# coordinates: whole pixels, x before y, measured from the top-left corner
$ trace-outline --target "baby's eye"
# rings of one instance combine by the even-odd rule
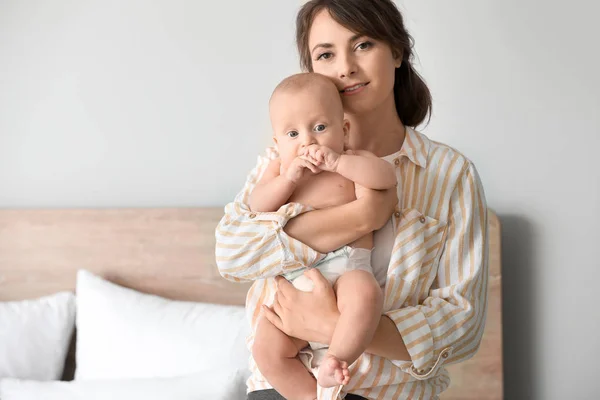
[[[287,133],[288,137],[293,138],[295,138],[300,134],[296,131],[291,131]]]
[[[316,126],[315,126],[314,130],[317,132],[323,132],[326,128],[324,124],[320,124]]]

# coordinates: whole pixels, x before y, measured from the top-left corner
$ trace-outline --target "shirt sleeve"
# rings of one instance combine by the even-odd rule
[[[303,268],[311,265],[324,256],[305,244],[287,235],[283,229],[289,220],[298,215],[311,210],[311,208],[297,203],[289,203],[284,205],[275,212],[252,212],[248,205],[248,200],[253,189],[262,176],[271,160],[279,156],[274,148],[268,148],[265,156],[260,156],[256,166],[248,175],[243,189],[239,192],[234,201],[226,205],[223,216],[218,225],[215,232],[216,240],[216,261],[219,272],[226,279],[237,282],[248,281],[272,277]]]
[[[477,171],[472,163],[467,162],[453,191],[450,204],[447,233],[439,264],[435,282],[426,299],[419,305],[389,311],[385,314],[394,321],[411,357],[411,362],[399,361],[393,363],[417,379],[423,380],[435,375],[444,364],[460,362],[470,358],[477,350],[481,341],[485,323],[487,299],[488,261],[487,221],[487,208],[483,190]]]

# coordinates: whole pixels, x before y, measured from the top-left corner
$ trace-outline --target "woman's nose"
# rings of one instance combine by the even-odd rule
[[[355,74],[357,70],[357,66],[355,62],[354,58],[350,53],[345,55],[341,55],[338,59],[339,69],[339,78],[348,78]]]

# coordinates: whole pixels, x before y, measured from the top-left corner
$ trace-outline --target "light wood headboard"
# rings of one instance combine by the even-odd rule
[[[29,298],[53,293],[60,290],[74,290],[77,269],[86,269],[127,287],[173,299],[211,302],[226,304],[243,304],[248,286],[228,282],[219,275],[214,258],[214,230],[223,213],[223,209],[203,208],[185,209],[131,209],[97,210],[0,210],[0,301]]]
[[[184,209],[115,209],[93,210],[0,210],[0,301],[33,298],[63,290],[74,290],[77,269],[86,269],[124,286],[173,299],[231,304],[244,304],[245,295],[249,285],[226,282],[219,274],[214,261],[214,230],[223,213],[222,208],[188,208]],[[502,399],[501,285],[500,270],[500,227],[497,217],[490,211],[490,278],[487,323],[483,341],[479,351],[471,361],[450,367],[452,386],[442,399]]]

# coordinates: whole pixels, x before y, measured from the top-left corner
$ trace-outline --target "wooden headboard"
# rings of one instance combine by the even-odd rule
[[[249,285],[226,282],[218,273],[214,258],[214,230],[223,213],[223,208],[180,208],[176,209],[33,210],[0,210],[0,301],[33,298],[63,290],[74,290],[77,269],[86,269],[123,286],[173,299],[243,305]],[[502,399],[502,371],[500,244],[500,227],[496,215],[490,211],[490,277],[487,325],[479,352],[468,362],[449,367],[452,380],[451,388],[442,399]]]

